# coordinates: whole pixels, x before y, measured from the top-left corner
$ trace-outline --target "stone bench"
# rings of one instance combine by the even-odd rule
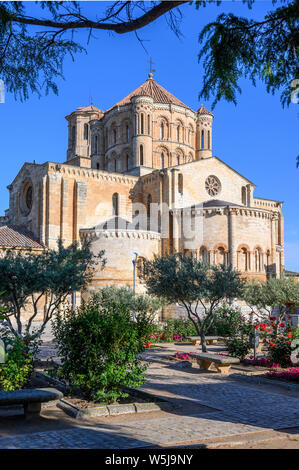
[[[229,372],[231,365],[240,363],[240,360],[237,358],[229,356],[223,356],[215,354],[207,353],[201,353],[199,354],[195,353],[189,355],[194,358],[195,358],[201,369],[210,370],[214,365],[219,373],[226,376]]]
[[[24,413],[26,418],[30,417],[39,416],[41,409],[41,403],[50,401],[55,400],[59,400],[63,397],[63,393],[59,391],[54,388],[39,388],[35,389],[24,389],[12,391],[0,391],[0,406],[17,405],[22,404],[24,407]]]
[[[206,343],[210,345],[214,344],[221,340],[223,340],[226,338],[219,336],[206,336],[205,339],[206,339]],[[187,336],[186,338],[191,340],[193,345],[197,346],[197,345],[201,344],[201,337],[199,336]]]

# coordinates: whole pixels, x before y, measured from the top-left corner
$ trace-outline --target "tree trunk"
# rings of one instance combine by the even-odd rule
[[[201,329],[200,335],[201,337],[201,342],[202,352],[207,352],[207,348],[205,336],[205,332]]]

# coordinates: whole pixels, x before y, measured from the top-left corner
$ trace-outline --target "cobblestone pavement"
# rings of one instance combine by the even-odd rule
[[[298,395],[270,391],[258,385],[250,385],[238,382],[233,377],[221,377],[213,372],[203,373],[197,369],[176,367],[165,357],[173,351],[173,347],[148,351],[145,358],[149,363],[147,374],[148,380],[143,390],[171,399],[178,406],[168,412],[145,413],[124,418],[110,418],[80,422],[76,420],[70,421],[65,429],[44,431],[45,425],[41,432],[31,432],[24,434],[0,436],[0,448],[91,448],[124,449],[198,441],[217,437],[258,432],[268,429],[278,429],[299,426],[299,408]]]

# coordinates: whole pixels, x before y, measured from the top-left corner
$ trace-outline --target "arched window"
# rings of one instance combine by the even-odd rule
[[[225,251],[223,247],[219,247],[217,251],[217,260],[218,264],[226,265],[226,255]]]
[[[164,159],[164,155],[162,151],[161,156],[161,167],[163,170],[165,162]]]
[[[88,140],[89,131],[89,127],[88,124],[84,124],[84,140]]]
[[[201,148],[204,149],[204,130],[202,130],[201,133]]]
[[[180,163],[180,158],[178,155],[176,158],[176,164],[179,165]]]
[[[136,113],[135,118],[135,134],[138,134],[138,116]]]
[[[144,158],[143,149],[143,145],[140,145],[140,165],[144,165]]]
[[[96,168],[98,171],[100,166],[99,163],[96,163]]]
[[[160,139],[164,139],[164,124],[165,123],[161,122],[160,127]]]
[[[141,124],[141,134],[144,134],[144,115],[142,112],[140,116]]]
[[[130,136],[130,131],[128,123],[126,126],[126,141],[129,142]]]
[[[180,125],[178,125],[176,131],[177,142],[181,141],[180,140]]]
[[[208,149],[212,148],[211,147],[210,142],[210,130],[208,130]]]
[[[112,213],[113,215],[118,216],[119,214],[119,195],[118,193],[114,193],[112,197]]]
[[[200,258],[201,262],[205,263],[206,264],[210,263],[209,262],[209,258],[207,249],[205,247],[201,247],[200,252]]]
[[[150,119],[150,115],[148,115],[148,135],[152,134],[151,133],[151,126]]]
[[[178,178],[178,190],[181,195],[183,194],[183,174],[181,173],[179,173]]]
[[[248,271],[248,252],[246,248],[242,248],[240,252],[240,270],[244,272]]]
[[[246,205],[247,201],[247,193],[246,188],[244,185],[241,189],[241,194],[242,204]]]
[[[113,142],[115,145],[117,137],[116,129],[113,129]]]

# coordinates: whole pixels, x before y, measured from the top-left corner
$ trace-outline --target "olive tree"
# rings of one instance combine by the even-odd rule
[[[148,293],[165,299],[169,304],[174,303],[178,303],[184,307],[198,334],[201,338],[202,350],[207,352],[205,336],[206,332],[212,323],[214,314],[217,308],[224,301],[230,301],[239,296],[241,292],[244,282],[239,272],[230,266],[220,265],[208,265],[199,261],[195,257],[184,256],[178,253],[162,256],[156,256],[151,260],[145,260],[143,271],[141,277],[145,283]],[[199,311],[199,307],[202,307],[203,313]]]
[[[46,249],[41,252],[35,252],[29,249],[26,254],[14,249],[7,249],[0,258],[0,292],[2,292],[0,299],[1,306],[6,308],[1,311],[1,317],[6,321],[11,332],[16,335],[28,334],[32,326],[32,322],[36,319],[42,299],[46,300],[42,325],[35,333],[36,336],[41,335],[46,325],[55,313],[73,291],[83,291],[92,278],[95,266],[100,263],[104,267],[105,262],[103,250],[96,255],[91,252],[89,243],[85,243],[80,247],[76,241],[66,248],[59,239],[57,249]],[[24,320],[24,308],[30,312],[29,318]]]
[[[262,310],[266,311],[271,316],[275,306],[277,310],[277,320],[275,330],[277,335],[278,325],[283,319],[286,313],[286,305],[289,303],[293,303],[299,305],[299,283],[295,282],[292,278],[288,278],[284,276],[280,278],[275,278],[273,277],[266,281],[251,280],[246,283],[243,289],[242,298],[251,308],[254,313],[258,316],[260,315]]]

